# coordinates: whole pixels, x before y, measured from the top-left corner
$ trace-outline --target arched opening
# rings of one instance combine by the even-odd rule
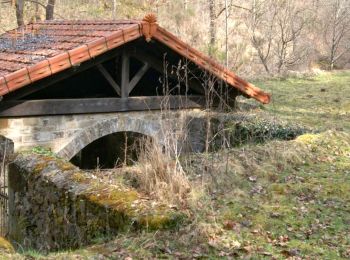
[[[82,169],[88,170],[89,169],[109,169],[126,165],[132,165],[137,159],[141,145],[147,140],[149,140],[151,137],[135,132],[118,132],[107,135],[96,140],[89,144],[77,153],[71,160],[72,163]]]

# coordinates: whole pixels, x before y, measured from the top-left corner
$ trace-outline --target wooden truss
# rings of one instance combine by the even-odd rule
[[[130,97],[130,93],[136,86],[147,72],[151,68],[164,75],[165,71],[162,61],[157,59],[143,51],[127,48],[120,48],[83,63],[79,65],[38,82],[9,94],[6,97],[0,104],[0,117],[55,115],[73,114],[96,113],[117,112],[151,110],[172,109],[198,108],[205,107],[205,101],[203,89],[197,81],[190,80],[191,88],[195,89],[197,93],[201,93],[201,95],[187,96],[154,96]],[[104,98],[59,99],[31,100],[22,100],[27,96],[61,81],[94,67],[98,70],[111,87],[116,92],[116,97]],[[113,59],[120,59],[120,83],[117,82],[115,77],[107,70],[103,63]],[[130,61],[131,57],[139,61],[143,64],[130,80]],[[178,80],[171,73],[167,73],[172,80]]]

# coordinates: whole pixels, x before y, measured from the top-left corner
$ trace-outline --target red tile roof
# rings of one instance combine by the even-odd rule
[[[5,33],[0,36],[0,97],[36,81],[64,70],[138,38],[145,37],[147,41],[155,39],[171,48],[176,52],[190,60],[199,66],[209,71],[247,95],[263,103],[269,103],[270,95],[240,78],[233,73],[206,56],[191,47],[158,25],[155,16],[149,14],[142,21],[136,20],[114,21],[47,21],[34,23]]]

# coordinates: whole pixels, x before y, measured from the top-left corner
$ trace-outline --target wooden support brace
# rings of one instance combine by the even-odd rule
[[[138,50],[136,51],[129,51],[129,54],[140,61],[146,63],[151,67],[163,75],[164,74],[166,70],[165,70],[163,62],[150,55],[145,52]],[[204,90],[200,83],[199,82],[194,80],[190,80],[189,83],[189,87],[201,94],[204,94]],[[167,75],[172,79],[176,81],[178,81],[178,79],[175,75],[174,76],[168,68]]]
[[[97,67],[98,69],[104,77],[109,83],[113,88],[120,97],[121,95],[121,89],[119,85],[117,84],[113,78],[109,73],[104,67],[102,64],[97,64]]]
[[[136,74],[130,82],[129,85],[129,95],[130,93],[141,79],[145,74],[149,68],[149,64],[146,62],[142,67]]]

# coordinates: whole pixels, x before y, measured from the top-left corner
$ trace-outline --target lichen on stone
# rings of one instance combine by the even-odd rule
[[[22,181],[16,183],[25,183],[16,188],[13,216],[13,221],[26,223],[26,225],[17,225],[22,230],[14,230],[11,235],[25,247],[36,248],[47,251],[69,248],[75,248],[92,242],[96,237],[116,234],[124,230],[137,229],[145,229],[150,230],[170,228],[174,228],[186,218],[181,212],[176,212],[168,206],[151,200],[133,188],[126,186],[122,179],[118,182],[111,183],[89,172],[83,171],[68,162],[53,156],[28,152],[18,154],[10,169],[10,175]]]

